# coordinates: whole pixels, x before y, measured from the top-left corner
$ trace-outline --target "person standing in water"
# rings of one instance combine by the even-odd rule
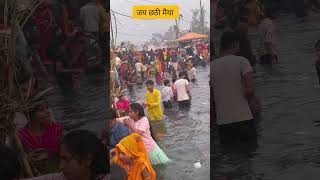
[[[320,40],[318,40],[315,45],[315,49],[317,57],[317,59],[315,63],[315,65],[317,72],[319,84],[320,84]]]
[[[167,78],[164,82],[165,87],[162,90],[162,94],[163,104],[164,108],[171,109],[172,107],[172,101],[174,98],[173,92],[171,86],[170,87],[170,82]]]
[[[161,95],[160,91],[154,88],[154,83],[152,80],[148,80],[146,83],[146,87],[148,91],[146,94],[146,102],[142,104],[143,106],[148,108],[147,110],[149,119],[152,121],[158,121],[163,119],[163,111],[161,105]]]
[[[272,11],[270,8],[266,7],[263,17],[258,29],[259,35],[259,45],[258,54],[260,58],[260,63],[263,64],[269,64],[278,63],[278,58],[274,51],[274,46],[273,42],[274,36],[274,29],[275,29],[272,19],[271,21]]]
[[[180,110],[181,109],[186,109],[190,108],[190,100],[191,94],[190,89],[190,85],[189,81],[185,79],[185,74],[184,72],[180,72],[179,75],[179,80],[175,81],[174,86],[174,91],[177,95],[177,98]]]
[[[129,116],[124,117],[115,119],[119,123],[120,123],[124,124],[129,127],[131,133],[135,133],[139,134],[142,138],[148,154],[149,159],[152,165],[158,165],[160,164],[165,165],[171,162],[172,162],[157,144],[154,139],[153,134],[152,127],[149,122],[148,118],[145,116],[143,107],[139,104],[137,103],[133,103],[130,105]]]
[[[115,156],[112,160],[111,164],[115,163],[119,165],[124,169],[125,169],[128,175],[128,180],[156,180],[156,173],[153,168],[148,157],[148,155],[143,141],[141,136],[140,135],[136,133],[132,133],[131,135],[121,140],[114,150],[115,152]]]
[[[218,128],[221,144],[228,145],[236,144],[240,142],[251,142],[257,138],[255,124],[249,104],[254,101],[254,93],[253,70],[248,60],[244,57],[233,55],[239,50],[239,40],[236,33],[228,31],[223,33],[220,46],[221,48],[221,57],[212,62],[211,67],[210,81],[213,93],[212,100],[213,108],[216,114],[214,121]]]

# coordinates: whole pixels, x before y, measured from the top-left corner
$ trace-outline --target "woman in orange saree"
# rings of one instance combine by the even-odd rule
[[[116,146],[114,150],[115,154],[115,156],[111,163],[112,164],[113,162],[119,165],[123,168],[125,169],[128,174],[128,180],[156,180],[156,174],[151,164],[146,151],[144,143],[140,135],[136,133],[132,133],[132,134],[121,140]]]

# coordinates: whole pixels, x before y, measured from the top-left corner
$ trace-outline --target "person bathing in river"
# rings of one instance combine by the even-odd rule
[[[161,85],[161,79],[162,67],[161,62],[157,57],[154,62],[155,75],[156,83],[159,85]]]
[[[216,114],[214,123],[218,126],[219,135],[221,144],[226,145],[238,144],[244,142],[251,142],[257,138],[254,118],[250,107],[254,101],[254,93],[253,70],[248,60],[243,57],[234,55],[238,50],[239,40],[237,35],[235,32],[225,31],[221,38],[221,57],[212,62],[211,67],[210,81],[213,93],[212,100],[214,105],[212,108],[216,110]]]
[[[128,113],[129,109],[129,101],[124,94],[120,94],[122,95],[119,95],[118,100],[118,102],[116,102],[116,107],[120,114],[124,114],[126,115]]]
[[[190,75],[191,73],[191,82],[196,82],[197,81],[196,76],[196,72],[197,74],[195,66],[191,64]]]
[[[27,117],[30,117],[28,124],[23,128],[18,131],[19,138],[26,152],[29,153],[28,157],[30,161],[32,161],[38,171],[42,173],[48,173],[57,172],[58,168],[58,162],[59,144],[61,139],[63,135],[63,127],[60,123],[53,122],[51,114],[48,108],[48,103],[45,101],[27,114]]]
[[[148,80],[146,83],[146,87],[148,91],[146,94],[146,102],[142,104],[145,107],[147,107],[147,110],[149,118],[152,121],[156,121],[163,120],[163,111],[161,105],[161,95],[160,91],[154,88],[154,83],[152,80]]]
[[[115,111],[113,109],[110,114],[110,121],[109,128],[111,129],[110,138],[110,144],[111,148],[115,148],[115,147],[121,140],[129,135],[130,135],[129,128],[126,126],[120,123],[117,123],[116,121],[117,115]]]
[[[139,134],[142,138],[146,148],[150,160],[152,165],[162,164],[166,164],[170,162],[172,162],[160,148],[157,144],[152,136],[152,129],[149,122],[148,118],[145,116],[143,107],[139,104],[138,103],[134,103],[130,105],[129,116],[121,118],[118,118],[115,120],[119,123],[126,124],[124,125],[128,126],[131,132]]]
[[[320,40],[318,40],[315,45],[315,48],[317,59],[315,63],[315,65],[318,77],[319,85],[320,83]]]
[[[174,91],[177,96],[177,98],[180,110],[181,109],[189,109],[190,107],[190,100],[191,96],[190,85],[189,81],[185,79],[185,74],[187,73],[181,72],[179,74],[179,80],[175,81],[174,86]]]
[[[278,58],[274,51],[274,46],[273,42],[274,38],[274,28],[275,28],[272,20],[271,19],[272,11],[270,8],[266,7],[264,11],[264,14],[261,22],[260,23],[258,30],[259,34],[259,43],[258,54],[260,58],[260,64],[269,64],[278,63]]]
[[[125,169],[128,175],[128,180],[156,180],[156,173],[153,168],[148,157],[148,156],[145,145],[143,141],[143,137],[136,133],[133,133],[129,136],[128,136],[119,142],[114,150],[115,154],[114,158],[111,161],[111,165],[114,163],[118,164],[124,169]]]
[[[172,102],[174,98],[173,90],[172,89],[170,85],[170,82],[167,78],[164,82],[164,86],[165,86],[162,90],[162,95],[163,107],[169,109],[173,108],[172,107]]]

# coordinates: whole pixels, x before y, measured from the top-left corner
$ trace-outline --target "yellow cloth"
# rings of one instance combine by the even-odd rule
[[[147,169],[151,175],[152,179],[152,180],[156,180],[156,174],[149,160],[147,152],[143,141],[140,135],[135,133],[132,133],[132,134],[126,137],[119,142],[120,143],[116,145],[115,151],[116,155],[114,159],[114,162],[118,164],[127,171],[128,175],[128,180],[143,180],[142,173],[143,169],[147,168]],[[123,162],[120,157],[120,151],[128,157],[131,157],[135,158],[134,162],[130,170],[128,170],[128,165]]]
[[[156,73],[160,72],[160,61],[159,60],[155,60],[154,62],[154,66]]]
[[[147,111],[148,113],[149,119],[152,121],[162,120],[163,118],[163,113],[161,105],[161,94],[159,90],[155,89],[154,89],[152,93],[149,90],[146,95],[146,100],[147,104],[150,104],[150,107],[149,105]]]
[[[164,60],[165,61],[167,61],[167,56],[168,58],[167,52],[163,52]]]

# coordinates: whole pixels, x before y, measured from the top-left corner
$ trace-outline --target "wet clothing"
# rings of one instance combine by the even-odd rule
[[[224,145],[235,145],[241,143],[247,143],[251,141],[253,141],[257,139],[257,133],[255,124],[254,120],[247,120],[245,121],[237,122],[218,126],[219,135],[220,143]]]
[[[151,104],[150,105],[147,110],[149,118],[152,121],[162,120],[163,118],[163,113],[161,105],[161,94],[159,90],[155,89],[154,88],[153,92],[148,91],[146,95],[146,100],[147,104]]]
[[[161,164],[166,164],[170,162],[172,162],[160,148],[154,140],[151,135],[151,127],[149,121],[147,117],[143,117],[137,121],[135,121],[128,116],[127,117],[119,118],[115,119],[120,123],[124,123],[124,122],[125,119],[129,119],[134,125],[137,130],[143,131],[143,133],[141,136],[143,140],[144,144],[150,160],[152,165]]]
[[[172,101],[170,100],[166,100],[168,101],[163,101],[163,107],[166,109],[172,109],[173,108]]]
[[[156,173],[153,168],[151,164],[143,142],[140,135],[134,133],[129,136],[125,138],[117,145],[115,149],[116,155],[114,159],[114,162],[118,164],[127,171],[128,175],[128,180],[143,180],[142,171],[146,168],[150,174],[152,180],[156,180]],[[124,153],[127,157],[131,157],[135,158],[134,162],[131,168],[129,170],[129,167],[125,162],[124,163],[120,157],[120,153]]]
[[[190,108],[191,104],[190,105],[190,100],[184,100],[182,101],[178,101],[179,109],[186,109]]]
[[[239,56],[232,55],[228,55],[223,57],[219,58],[212,62],[211,66],[210,77],[212,84],[214,96],[216,112],[217,122],[218,125],[230,124],[231,123],[243,121],[253,118],[248,102],[244,95],[243,91],[244,87],[242,79],[242,76],[253,71],[253,70],[247,59]]]
[[[188,100],[190,99],[188,93],[187,94],[187,90],[186,86],[189,85],[189,81],[185,79],[181,79],[177,80],[174,84],[174,89],[175,89],[177,93],[178,101],[183,101]]]

